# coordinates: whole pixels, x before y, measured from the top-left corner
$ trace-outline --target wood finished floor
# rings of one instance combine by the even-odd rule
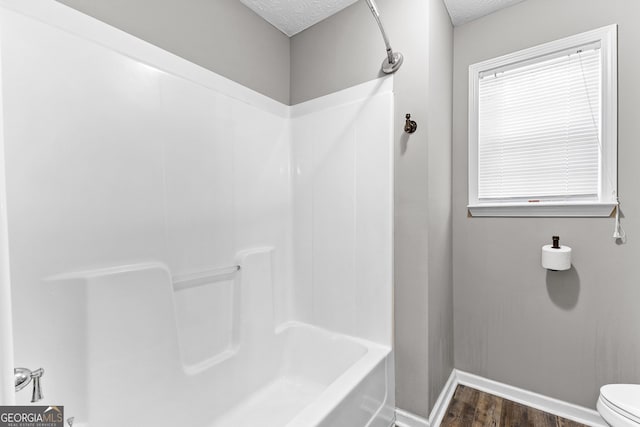
[[[551,414],[485,393],[465,386],[459,385],[456,390],[443,421],[440,427],[483,427],[487,426],[496,427],[587,427],[585,425],[561,418]]]

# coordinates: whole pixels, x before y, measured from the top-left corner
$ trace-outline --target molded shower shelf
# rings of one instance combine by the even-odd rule
[[[240,269],[238,265],[228,267],[208,270],[192,274],[175,276],[173,278],[173,282],[174,290],[178,291],[195,287],[207,285],[213,283],[233,279]]]

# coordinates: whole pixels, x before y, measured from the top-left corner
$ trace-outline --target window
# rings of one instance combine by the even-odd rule
[[[469,141],[469,210],[473,216],[609,216],[617,203],[617,66],[616,49],[617,29],[614,25],[476,64],[470,66]]]

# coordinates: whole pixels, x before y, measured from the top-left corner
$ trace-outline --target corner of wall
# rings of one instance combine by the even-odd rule
[[[449,14],[442,0],[429,1],[429,86],[427,99],[428,105],[428,140],[429,154],[428,158],[429,230],[429,268],[428,299],[429,391],[428,408],[431,412],[454,366],[453,361],[453,293],[452,208],[452,113],[453,29]]]

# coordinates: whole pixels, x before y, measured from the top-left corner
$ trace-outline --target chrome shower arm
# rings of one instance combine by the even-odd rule
[[[403,61],[403,57],[401,53],[394,53],[387,35],[381,20],[380,15],[375,0],[365,0],[376,21],[384,40],[387,54],[387,58],[383,62],[382,67],[382,71],[388,74],[397,71],[400,67]]]
[[[391,46],[387,35],[383,25],[381,21],[379,12],[376,5],[373,0],[366,0],[367,4],[371,11],[376,21],[382,35],[386,48],[389,62],[393,63],[394,60],[393,55],[393,51]]]

